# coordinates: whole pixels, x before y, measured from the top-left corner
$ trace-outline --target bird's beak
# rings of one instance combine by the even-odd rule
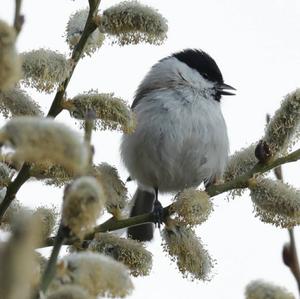
[[[224,83],[220,84],[218,84],[216,88],[217,91],[222,95],[234,95],[236,94],[228,91],[225,90],[235,90],[233,91],[237,90],[231,86]]]

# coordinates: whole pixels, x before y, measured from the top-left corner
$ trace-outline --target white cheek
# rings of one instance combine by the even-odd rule
[[[201,94],[205,97],[207,97],[215,95],[215,83],[212,82],[206,79],[199,74],[199,72],[184,65],[179,65],[179,70],[181,74],[186,81],[189,86],[196,90],[200,94]]]
[[[172,57],[161,62],[154,66],[141,83],[140,88],[145,90],[149,89],[156,90],[167,88],[174,89],[172,88],[188,87],[193,89],[205,96],[206,95],[213,95],[215,92],[214,87],[214,83],[202,77],[198,71],[189,67],[188,65],[180,61],[174,57]]]

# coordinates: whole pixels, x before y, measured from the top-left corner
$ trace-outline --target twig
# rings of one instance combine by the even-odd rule
[[[75,68],[81,56],[87,40],[91,33],[97,28],[97,24],[94,21],[94,17],[100,3],[100,0],[89,0],[90,8],[86,24],[80,39],[78,43],[75,47],[72,54],[71,59],[73,61],[73,65],[69,75],[67,79],[60,85],[54,99],[47,116],[50,117],[54,117],[58,115],[63,109],[62,104],[64,95]]]
[[[222,193],[229,191],[233,189],[243,188],[247,188],[249,184],[249,180],[255,175],[264,173],[275,168],[279,166],[287,163],[296,161],[300,159],[300,149],[295,151],[284,157],[277,158],[276,160],[270,161],[265,164],[258,163],[250,170],[244,174],[231,181],[222,184],[216,185],[211,185],[205,190],[211,198]],[[95,228],[95,232],[102,232],[111,231],[119,229],[142,224],[148,222],[153,222],[154,218],[152,212],[146,214],[140,215],[126,219],[119,220],[112,218],[100,225]],[[171,214],[173,210],[172,208],[172,204],[171,204],[163,209],[163,218],[165,218]]]
[[[15,3],[15,10],[14,23],[14,27],[17,35],[19,34],[21,30],[24,23],[24,17],[25,16],[21,15],[21,4],[22,0],[16,0]]]
[[[93,239],[95,234],[101,232],[105,232],[112,231],[128,227],[145,223],[150,222],[152,223],[154,221],[154,217],[152,213],[147,213],[145,214],[144,214],[119,220],[114,217],[112,217],[103,223],[94,228],[94,231],[84,237],[84,240],[91,240]],[[46,241],[43,247],[53,246],[55,238],[51,237],[46,240]],[[77,239],[66,239],[64,243],[64,245],[70,245],[77,241]],[[170,206],[164,208],[165,218],[167,214],[169,209]]]
[[[299,262],[297,252],[294,235],[294,231],[293,228],[288,230],[290,241],[290,242],[284,245],[282,252],[282,256],[284,264],[289,268],[295,279],[298,287],[298,291],[300,294],[300,273]]]
[[[96,23],[94,23],[94,15],[97,11],[101,0],[90,0],[90,9],[87,21],[84,30],[80,39],[73,51],[71,58],[74,62],[73,67],[67,79],[60,85],[47,115],[47,117],[55,118],[62,110],[62,103],[64,94],[77,64],[82,54],[84,47],[89,36],[97,27]],[[30,177],[30,169],[31,165],[27,163],[24,163],[15,180],[8,186],[6,194],[3,200],[0,205],[0,224],[4,214],[12,201],[14,200],[16,194],[21,187]],[[16,14],[18,17],[20,9],[21,0],[16,0]]]
[[[92,111],[88,111],[85,120],[85,133],[84,137],[85,141],[87,144],[91,144],[91,140],[92,132],[94,125],[95,113]]]
[[[11,203],[14,199],[16,194],[23,184],[28,180],[30,176],[29,171],[30,173],[30,164],[24,163],[24,164],[18,174],[14,181],[13,180],[7,188],[7,191],[3,200],[0,205],[0,223],[3,216],[5,212],[8,208]],[[15,6],[14,27],[17,35],[18,35],[22,28],[22,26],[24,22],[24,17],[21,13],[21,6],[22,0],[16,0],[15,2]]]
[[[57,260],[61,247],[63,244],[65,239],[69,236],[70,230],[65,226],[61,224],[59,228],[53,244],[53,249],[46,268],[41,280],[40,289],[39,288],[40,293],[45,293],[56,272],[56,266]],[[36,297],[37,299],[40,298],[40,294],[37,294]]]
[[[91,143],[92,131],[94,127],[94,121],[96,117],[94,111],[90,110],[89,110],[86,115],[85,120],[85,125],[84,129],[85,129],[84,139],[86,144],[89,148],[89,168],[92,168],[93,162],[94,148],[92,144]]]
[[[62,110],[62,105],[63,97],[65,93],[66,89],[71,78],[75,68],[82,54],[84,47],[89,36],[98,26],[92,21],[100,3],[100,0],[89,0],[90,8],[88,18],[83,32],[79,42],[75,48],[72,54],[73,66],[68,78],[59,87],[55,97],[48,113],[46,117],[56,117]],[[56,263],[61,247],[64,243],[65,239],[69,236],[70,230],[61,223],[59,229],[55,238],[52,252],[48,263],[45,271],[42,278],[40,288],[40,293],[45,293],[49,285],[55,274],[56,268]],[[90,146],[93,125],[93,121],[88,117],[86,121],[85,134],[85,140]],[[37,298],[39,298],[41,294],[37,294]],[[90,159],[92,161],[92,151]]]
[[[289,228],[288,231],[290,239],[290,242],[283,247],[283,253],[282,251],[283,260],[285,264],[289,268],[293,275],[296,281],[298,287],[298,291],[300,295],[300,270],[299,263],[296,246],[294,235],[294,228]],[[282,166],[280,165],[273,169],[274,171],[275,176],[279,181],[283,181]],[[269,120],[267,115],[267,121]]]
[[[300,159],[300,148],[284,157],[281,157],[274,160],[268,161],[266,164],[258,163],[250,170],[244,174],[231,181],[222,184],[216,185],[211,185],[205,190],[211,197],[233,189],[244,188],[248,187],[248,182],[253,176],[257,174],[261,174],[273,169],[280,165],[283,165],[287,163],[294,162]]]
[[[300,158],[300,150],[297,150],[288,155],[269,162],[265,165],[259,163],[255,165],[252,169],[245,174],[229,182],[223,184],[217,185],[212,185],[208,187],[206,191],[211,197],[233,189],[240,188],[247,188],[249,180],[255,175],[257,174],[266,172],[280,165],[291,162],[296,161]],[[117,219],[113,217],[109,219],[105,222],[101,224],[94,228],[94,232],[84,237],[85,240],[90,240],[94,238],[95,233],[112,231],[142,224],[154,221],[154,217],[152,212],[136,216],[125,219]],[[172,204],[171,204],[163,209],[163,219],[172,214],[173,209],[172,208]],[[53,238],[49,238],[44,245],[45,247],[53,245]],[[66,240],[65,244],[69,245],[73,243],[72,240]]]
[[[289,248],[291,260],[290,259],[291,263],[288,265],[297,283],[299,294],[300,292],[300,272],[299,263],[296,246],[294,235],[294,231],[293,228],[288,230],[290,239]]]
[[[15,180],[10,183],[7,188],[7,191],[3,200],[0,205],[0,223],[4,214],[13,200],[14,200],[16,194],[24,183],[30,178],[30,164],[24,163]]]

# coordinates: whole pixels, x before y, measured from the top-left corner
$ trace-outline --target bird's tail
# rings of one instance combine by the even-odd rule
[[[135,193],[133,198],[134,204],[131,210],[130,216],[134,216],[142,214],[151,212],[153,209],[153,204],[155,200],[155,196],[153,193],[137,189]],[[130,227],[127,232],[128,236],[129,237],[136,240],[143,241],[150,241],[153,237],[154,228],[152,223],[147,223],[141,225]]]

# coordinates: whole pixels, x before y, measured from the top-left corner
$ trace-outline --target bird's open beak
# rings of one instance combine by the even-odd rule
[[[220,84],[218,84],[216,88],[217,91],[222,95],[234,95],[236,94],[228,91],[225,90],[235,90],[233,91],[237,90],[231,86],[224,83]]]

